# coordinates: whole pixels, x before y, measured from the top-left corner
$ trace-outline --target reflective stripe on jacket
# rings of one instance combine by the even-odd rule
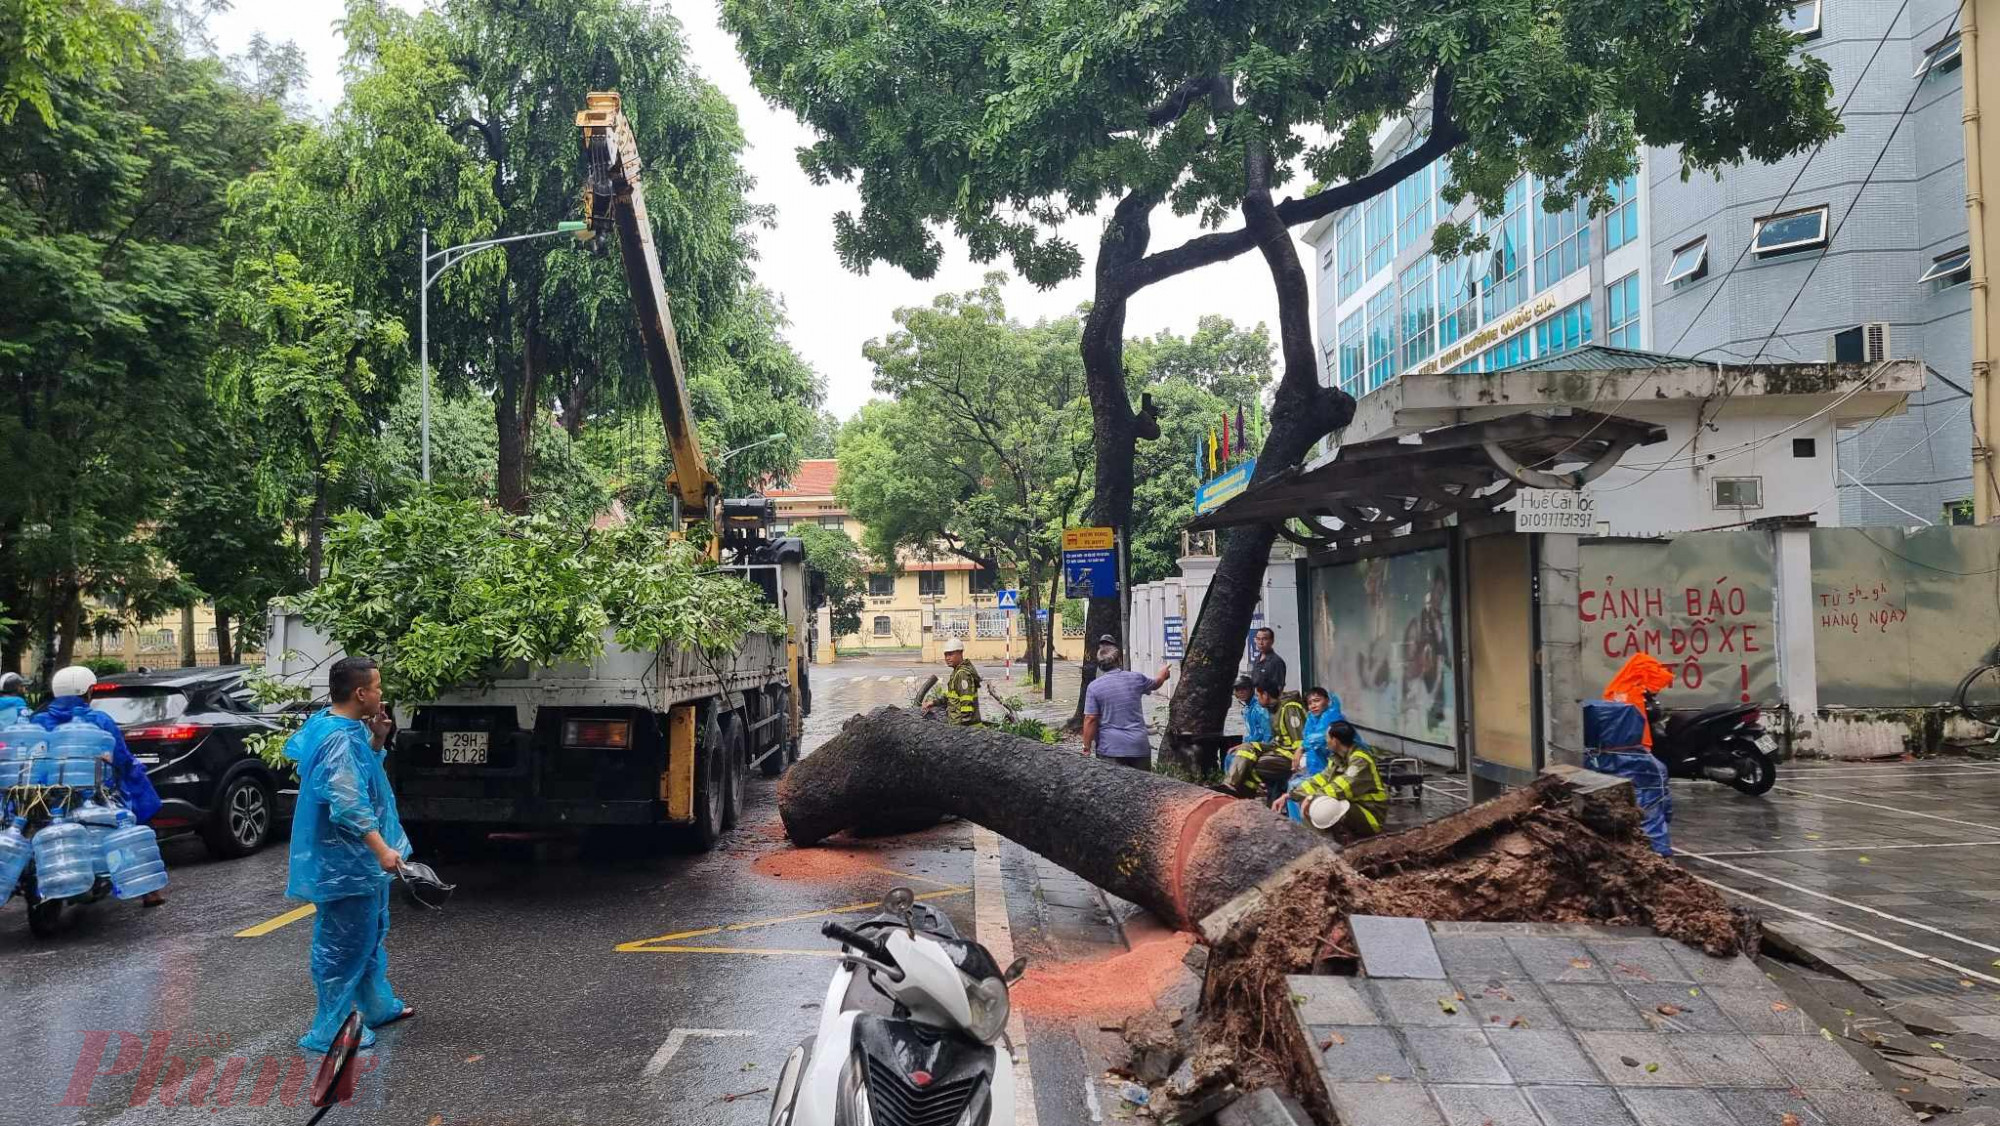
[[[1294,696],[1281,701],[1273,717],[1272,739],[1278,747],[1290,753],[1302,748],[1309,717],[1306,706]]]
[[[946,705],[947,717],[951,722],[963,725],[974,725],[980,722],[978,692],[981,685],[980,676],[970,661],[964,661],[950,674],[942,693]]]
[[[1328,796],[1348,801],[1363,813],[1370,833],[1379,832],[1386,814],[1389,795],[1371,753],[1365,747],[1354,747],[1343,760],[1330,763],[1326,769],[1302,781],[1293,788],[1293,795],[1304,799],[1320,796]]]

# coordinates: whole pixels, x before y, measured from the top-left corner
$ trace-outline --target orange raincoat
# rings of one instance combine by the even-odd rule
[[[1672,685],[1674,674],[1651,654],[1641,652],[1633,655],[1605,687],[1602,698],[1631,705],[1645,712],[1645,692],[1657,693]],[[1651,723],[1647,721],[1643,728],[1643,745],[1650,749],[1652,745]]]

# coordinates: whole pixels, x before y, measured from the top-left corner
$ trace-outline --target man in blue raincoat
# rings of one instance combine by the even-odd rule
[[[73,720],[81,720],[109,733],[113,740],[109,781],[137,823],[146,824],[159,812],[161,801],[144,767],[130,753],[118,723],[112,716],[90,705],[87,698],[97,679],[96,673],[86,665],[72,665],[59,670],[51,679],[52,698],[45,709],[31,717],[31,722],[49,731]],[[143,907],[158,907],[166,902],[163,892],[155,891],[141,897]]]
[[[285,754],[296,761],[300,785],[291,838],[287,895],[317,906],[310,964],[318,1001],[314,1023],[298,1044],[308,1051],[325,1053],[348,1014],[358,1009],[367,1028],[361,1046],[374,1044],[374,1030],[415,1013],[395,995],[387,980],[388,899],[393,875],[412,851],[400,822],[381,752],[392,725],[383,709],[380,673],[374,660],[351,656],[334,663],[330,671],[331,706],[313,715],[286,744]]]

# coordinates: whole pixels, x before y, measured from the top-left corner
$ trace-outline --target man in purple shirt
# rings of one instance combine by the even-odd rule
[[[1108,634],[1101,636],[1096,658],[1100,669],[1085,693],[1083,737],[1084,751],[1110,763],[1151,770],[1151,749],[1144,716],[1143,696],[1160,688],[1170,678],[1171,665],[1163,665],[1155,677],[1120,668],[1121,652],[1114,638]]]

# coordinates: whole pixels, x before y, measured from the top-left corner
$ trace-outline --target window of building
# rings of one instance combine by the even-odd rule
[[[1396,333],[1396,290],[1394,286],[1386,286],[1367,302],[1367,352],[1368,364],[1365,390],[1372,390],[1385,384],[1394,372]]]
[[[877,615],[873,617],[872,627],[873,635],[877,637],[888,637],[891,633],[891,618],[886,615]]]
[[[1816,438],[1796,438],[1792,440],[1793,457],[1801,459],[1811,459],[1816,457]]]
[[[1364,276],[1371,276],[1392,263],[1395,253],[1394,236],[1396,231],[1391,196],[1386,192],[1364,203],[1364,233],[1367,245]]]
[[[1947,254],[1937,256],[1919,279],[1920,283],[1938,282],[1940,290],[1969,282],[1970,274],[1969,248],[1961,248]]]
[[[1636,174],[1610,185],[1610,195],[1615,202],[1613,209],[1605,215],[1606,251],[1612,251],[1637,240],[1639,232],[1638,182]]]
[[[776,536],[786,535],[790,529],[792,523],[788,520],[774,520],[770,528],[771,535]]]
[[[1568,209],[1552,214],[1543,209],[1547,186],[1538,184],[1534,203],[1536,259],[1535,284],[1537,291],[1549,288],[1561,279],[1588,266],[1590,255],[1590,227],[1587,199],[1579,197]]]
[[[1607,286],[1608,308],[1607,342],[1610,346],[1637,350],[1643,347],[1640,288],[1638,274],[1635,272]]]
[[[945,573],[941,571],[925,571],[917,573],[919,597],[937,597],[944,595],[945,579]]]
[[[1364,250],[1361,208],[1349,207],[1336,222],[1336,240],[1338,247],[1338,298],[1344,300],[1354,295],[1360,287],[1365,277],[1363,270]]]
[[[995,573],[990,569],[982,567],[969,573],[968,577],[970,591],[975,594],[991,594],[995,588]]]
[[[161,629],[148,633],[142,632],[140,636],[141,648],[148,650],[170,650],[175,647],[176,635],[174,629]]]
[[[880,572],[872,572],[867,575],[868,583],[868,592],[871,596],[884,597],[893,596],[895,592],[895,577],[892,573]]]
[[[1707,241],[1705,237],[1675,250],[1670,259],[1662,284],[1673,285],[1698,280],[1707,274]]]
[[[1916,77],[1921,79],[1935,73],[1944,73],[1957,68],[1962,64],[1960,35],[1954,32],[1927,49],[1923,60],[1916,72]]]
[[[1362,393],[1362,383],[1367,364],[1366,355],[1365,314],[1358,310],[1340,322],[1338,330],[1339,350],[1338,386],[1348,394],[1356,396]]]
[[[1402,321],[1401,344],[1401,365],[1403,370],[1409,370],[1430,356],[1437,348],[1436,318],[1437,305],[1433,283],[1434,261],[1431,255],[1425,254],[1403,276],[1401,310]]]
[[[1471,334],[1478,328],[1477,269],[1474,259],[1458,259],[1445,264],[1439,272],[1440,307],[1442,314],[1439,321],[1439,347],[1444,348]]]
[[[1525,331],[1516,334],[1499,343],[1482,356],[1482,370],[1489,372],[1499,371],[1530,359],[1529,348],[1530,334]]]
[[[113,649],[122,649],[124,644],[122,629],[117,628],[100,631],[97,636],[103,647]]]
[[[1714,507],[1720,509],[1727,508],[1731,509],[1762,508],[1761,477],[1726,477],[1714,479]]]
[[[1589,297],[1569,306],[1534,326],[1535,353],[1538,357],[1558,354],[1579,347],[1593,339],[1592,303]]]
[[[1483,320],[1491,322],[1524,301],[1528,295],[1529,246],[1527,216],[1528,183],[1525,176],[1518,179],[1505,193],[1503,215],[1486,226],[1490,241],[1490,264],[1485,274],[1488,283],[1483,286],[1482,301]]]
[[[1761,257],[1822,247],[1827,243],[1829,209],[1825,204],[1757,219],[1753,225],[1752,252]]]
[[[1396,249],[1398,254],[1428,235],[1432,225],[1432,168],[1427,164],[1424,168],[1398,182],[1393,190],[1397,220]]]
[[[216,629],[212,627],[206,630],[205,639],[205,647],[211,650],[215,650],[219,648],[218,641],[218,634]]]
[[[1805,38],[1817,38],[1821,31],[1821,0],[1806,0],[1780,14],[1780,23],[1786,30]]]

